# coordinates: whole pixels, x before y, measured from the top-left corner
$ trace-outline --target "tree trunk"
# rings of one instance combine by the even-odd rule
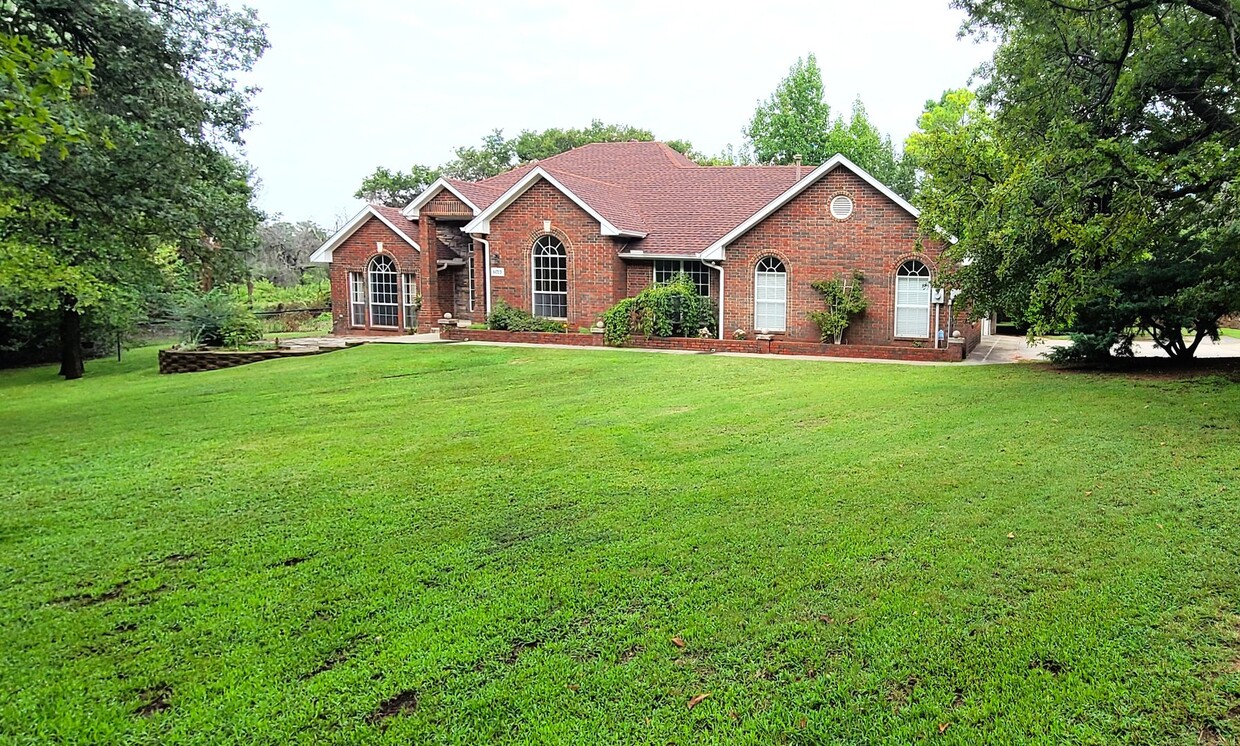
[[[67,380],[80,379],[84,373],[84,365],[82,351],[81,318],[80,313],[73,308],[71,298],[61,310],[60,329],[61,365],[59,374]]]

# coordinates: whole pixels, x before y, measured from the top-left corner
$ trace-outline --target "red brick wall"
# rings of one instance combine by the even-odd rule
[[[501,300],[513,306],[532,311],[531,268],[531,252],[533,243],[544,234],[543,221],[551,220],[551,234],[562,241],[566,249],[568,285],[568,325],[570,329],[592,326],[602,313],[626,295],[625,268],[618,254],[622,245],[608,237],[599,236],[599,222],[545,181],[539,181],[491,221],[489,234],[491,267],[504,269],[504,277],[491,276],[492,302]]]
[[[468,220],[473,218],[473,210],[449,191],[443,190],[422,207],[419,211],[419,215],[423,214],[442,217],[455,216]]]
[[[835,278],[859,270],[865,275],[864,290],[869,304],[865,313],[847,328],[845,344],[913,346],[913,341],[894,338],[894,286],[896,269],[904,260],[917,255],[918,224],[913,217],[850,171],[842,168],[831,172],[728,247],[725,268],[725,336],[738,328],[754,333],[754,270],[759,259],[772,254],[782,260],[788,274],[787,339],[817,340],[820,332],[807,313],[823,308],[821,295],[809,285],[815,281]],[[841,193],[853,198],[853,215],[842,221],[832,218],[829,209],[831,199]],[[968,322],[964,313],[956,313],[955,326],[967,337],[979,337],[981,328]],[[921,258],[932,267],[941,247],[930,243]],[[947,323],[945,307],[939,323],[945,330]],[[932,307],[930,330],[934,334],[934,315]],[[921,344],[932,344],[928,337]]]
[[[861,358],[908,361],[941,362],[956,362],[964,358],[961,345],[950,345],[940,349],[893,346],[839,345],[777,339],[773,340],[725,340],[686,338],[633,337],[625,346],[637,348],[702,352],[725,352],[830,357]],[[595,347],[605,347],[602,334],[515,332],[481,329],[464,329],[453,326],[440,328],[440,339],[455,341],[486,341],[531,344],[548,344]]]
[[[369,262],[377,253],[377,243],[382,241],[385,254],[393,258],[400,273],[415,273],[420,283],[423,273],[420,265],[420,254],[379,219],[372,216],[334,251],[330,271],[333,324],[333,332],[337,334],[402,334],[404,330],[353,328],[350,324],[350,310],[348,273],[361,272],[365,276]],[[416,225],[411,223],[410,230]]]
[[[627,268],[626,290],[625,297],[631,297],[636,295],[653,284],[653,262],[629,262]]]

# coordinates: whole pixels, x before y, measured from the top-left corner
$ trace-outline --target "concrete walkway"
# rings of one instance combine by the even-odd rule
[[[985,365],[1045,361],[1042,353],[1071,343],[1065,340],[1042,340],[1032,346],[1021,336],[991,335],[982,338],[980,343],[963,362],[902,361],[881,359],[721,352],[711,353],[689,350],[660,350],[641,348],[584,347],[586,346],[482,341],[450,342],[456,344],[479,346],[493,346],[630,352],[693,355],[710,354],[728,356],[773,359],[797,359],[840,363],[859,362],[904,365]],[[450,344],[440,338],[437,333],[384,336],[332,336],[280,339],[280,347],[307,351],[320,348],[339,348],[364,343],[395,344]],[[1198,358],[1240,357],[1240,339],[1222,337],[1218,343],[1203,341],[1196,354]],[[1140,357],[1166,357],[1164,353],[1150,341],[1134,342],[1134,352]]]
[[[310,337],[296,337],[278,340],[281,348],[296,349],[340,348],[365,343],[410,344],[441,343],[438,333],[425,333],[421,334],[382,336],[332,336]]]

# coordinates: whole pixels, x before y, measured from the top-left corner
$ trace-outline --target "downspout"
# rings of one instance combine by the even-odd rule
[[[482,243],[483,247],[484,261],[484,278],[485,308],[487,317],[491,316],[491,272],[489,256],[489,241],[475,235],[474,239]]]
[[[719,273],[719,299],[718,320],[717,324],[718,328],[718,339],[724,340],[724,300],[725,296],[724,289],[724,270],[722,264],[716,264],[703,260],[702,263],[706,266],[716,269]]]

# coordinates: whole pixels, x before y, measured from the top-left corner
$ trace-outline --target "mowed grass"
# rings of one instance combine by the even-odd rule
[[[63,384],[49,367],[0,373],[0,737],[18,743],[988,743],[1228,743],[1240,733],[1240,387],[1220,377],[1147,378],[1057,373],[1044,366],[930,367],[452,345],[374,346],[205,374],[157,376],[153,349],[90,364],[87,379]]]

